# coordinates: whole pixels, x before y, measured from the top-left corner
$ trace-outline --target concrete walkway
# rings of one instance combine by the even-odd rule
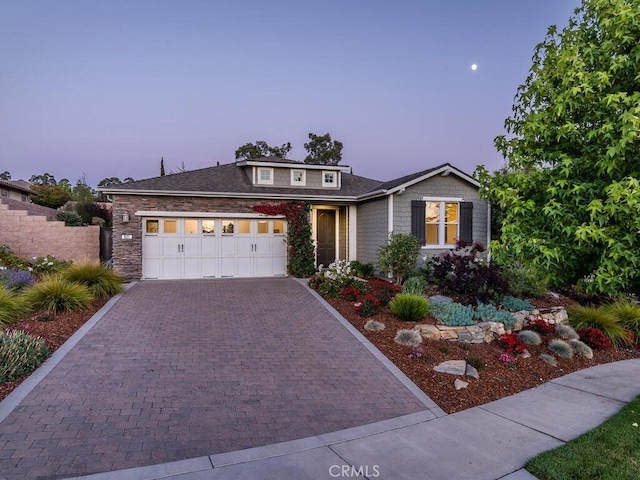
[[[357,477],[395,479],[491,479],[525,480],[534,478],[521,468],[529,457],[557,446],[600,424],[640,393],[640,359],[598,366],[562,377],[537,388],[453,415],[445,415],[321,298],[292,279],[240,281],[148,282],[137,285],[97,320],[87,325],[87,332],[55,367],[47,366],[34,377],[30,393],[20,392],[0,404],[0,478],[59,478],[104,471],[79,478],[115,480],[120,479],[324,479]],[[259,376],[231,384],[229,392],[236,395],[221,404],[208,395],[220,388],[215,378],[204,384],[189,373],[193,371],[208,378],[208,369],[197,368],[207,361],[197,353],[202,343],[210,345],[210,337],[198,342],[202,327],[180,353],[189,359],[188,369],[178,362],[169,384],[161,391],[150,387],[158,373],[149,370],[154,362],[145,363],[146,356],[155,355],[163,337],[169,351],[174,343],[167,339],[165,316],[172,320],[175,336],[188,325],[183,322],[197,313],[184,306],[204,302],[209,325],[220,321],[215,312],[222,298],[229,300],[236,324],[218,345],[222,347],[236,337],[235,330],[262,328],[259,335],[270,347],[237,370],[243,372],[256,366]],[[268,321],[273,315],[286,323],[288,336],[296,323],[303,322],[302,336],[317,330],[331,337],[313,346],[324,353],[307,359],[312,364],[328,357],[333,362],[296,379],[298,390],[285,382],[278,386],[289,392],[285,403],[260,398],[252,419],[276,418],[255,429],[256,437],[243,436],[241,447],[233,434],[226,442],[224,436],[235,432],[228,418],[237,419],[230,407],[259,390],[277,380],[264,368],[262,356],[275,349],[282,356],[282,330]],[[178,417],[159,418],[153,425],[144,426],[155,412],[122,409],[112,415],[121,423],[139,422],[141,427],[107,427],[93,408],[114,408],[113,391],[124,388],[124,399],[143,391],[162,402],[170,401],[166,408],[180,408]],[[140,467],[127,469],[125,462],[105,468],[105,454],[73,458],[44,445],[52,439],[73,445],[93,445],[92,450],[141,444],[139,452],[146,452]],[[337,416],[313,403],[324,390],[313,383],[327,367],[333,380],[341,367],[359,380],[353,389],[354,377],[321,387],[336,391],[326,399],[337,408]],[[109,342],[122,345],[130,343],[129,351],[142,351],[126,362],[127,368],[95,375],[95,365],[122,357]],[[284,316],[273,305],[264,312],[260,291],[271,297],[284,289],[300,302]],[[137,311],[149,331],[140,331],[141,326],[127,309],[164,283],[167,297],[145,305],[152,311]],[[174,435],[162,443],[148,443],[150,432],[157,436],[159,427],[191,436],[187,444],[202,450],[184,451],[185,440]],[[191,287],[202,284],[208,292],[213,285],[240,289],[205,302]],[[277,366],[286,371],[282,379],[301,368],[294,358],[305,353],[299,349]],[[277,410],[293,401],[297,408],[279,418],[296,425],[290,432],[286,425],[279,429]],[[126,433],[112,431],[104,443],[86,431],[124,428]],[[19,448],[32,452],[40,448],[44,454],[14,460]],[[250,342],[249,352],[260,352],[258,344],[243,336],[244,341],[233,345],[236,350]],[[134,376],[138,388],[124,381],[131,366],[140,363]],[[162,456],[175,451],[188,460],[168,461],[149,453]],[[140,338],[158,336],[155,350]],[[213,401],[216,408],[200,411],[196,406]],[[311,394],[305,401],[296,403],[292,391],[299,395]],[[81,468],[67,474],[76,460],[84,460]],[[41,428],[25,435],[24,424]],[[166,311],[177,301],[183,312]],[[219,359],[226,362],[233,358],[232,349]],[[381,418],[374,419],[377,404],[381,406]],[[52,396],[60,384],[66,393]],[[314,313],[306,310],[311,303],[320,310]],[[314,404],[311,412],[303,406],[308,400]],[[349,428],[335,427],[347,418]],[[378,383],[390,384],[392,393]],[[257,425],[246,422],[248,432]],[[281,332],[270,340],[271,330]],[[63,469],[51,467],[60,460]],[[297,368],[288,370],[287,363],[294,363]],[[338,333],[346,332],[352,343]],[[187,388],[188,392],[180,396],[178,390]],[[185,412],[186,404],[197,410]],[[100,383],[107,383],[109,388],[101,390]],[[79,388],[77,381],[90,382]],[[394,407],[406,411],[394,414]],[[76,425],[92,425],[86,430]],[[87,397],[91,399],[79,412]],[[136,454],[120,458],[139,458]],[[88,381],[92,374],[99,380]]]

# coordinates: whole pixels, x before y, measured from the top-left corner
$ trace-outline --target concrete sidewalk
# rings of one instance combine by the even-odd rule
[[[543,451],[555,448],[595,427],[613,415],[640,393],[640,385],[636,381],[640,372],[640,358],[593,367],[567,375],[536,388],[485,405],[437,418],[424,411],[360,427],[278,444],[165,464],[80,477],[93,480],[164,479],[184,480],[263,479],[293,480],[365,477],[370,479],[487,480],[530,480],[535,478],[522,468],[528,459]]]

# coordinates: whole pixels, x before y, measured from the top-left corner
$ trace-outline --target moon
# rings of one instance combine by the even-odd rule
[[[476,64],[472,64],[471,66],[471,70],[475,71],[476,69],[477,71],[478,65]]]

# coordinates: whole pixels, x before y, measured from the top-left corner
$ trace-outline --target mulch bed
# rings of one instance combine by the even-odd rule
[[[570,360],[557,358],[558,365],[554,367],[537,357],[542,353],[552,353],[545,345],[550,340],[543,337],[543,345],[527,347],[532,357],[526,359],[517,356],[513,363],[502,363],[497,357],[506,352],[497,341],[487,344],[467,344],[445,341],[425,340],[422,345],[423,358],[408,358],[414,349],[396,344],[394,338],[398,329],[411,329],[418,323],[400,321],[391,315],[388,308],[382,308],[374,317],[362,318],[356,313],[352,302],[340,299],[327,299],[329,303],[370,341],[439,406],[447,413],[452,413],[483,404],[535,387],[563,375],[599,364],[640,357],[640,349],[622,349],[594,350],[593,358],[589,359],[576,355]],[[446,360],[466,360],[472,357],[480,359],[487,366],[479,370],[480,380],[434,372],[433,367]],[[540,299],[532,303],[539,308],[572,304],[572,300],[566,297]],[[385,330],[373,332],[364,329],[365,324],[370,318],[385,324]],[[467,389],[455,390],[454,384],[456,377],[469,383]],[[419,324],[437,323],[432,317],[428,317]]]
[[[90,308],[79,311],[59,313],[52,318],[54,319],[47,321],[40,321],[29,319],[16,322],[8,328],[19,330],[24,330],[32,335],[41,337],[45,342],[51,355],[56,350],[99,310],[109,300],[103,299],[101,300],[95,300]],[[9,382],[0,383],[0,401],[4,399],[28,377],[28,375]]]

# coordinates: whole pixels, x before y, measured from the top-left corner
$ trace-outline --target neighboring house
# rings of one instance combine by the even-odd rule
[[[446,164],[387,182],[383,182],[351,174],[347,166],[310,165],[276,157],[266,157],[142,180],[100,189],[113,200],[113,265],[128,279],[170,279],[220,277],[274,276],[286,274],[286,222],[283,218],[263,216],[253,211],[253,206],[295,201],[308,201],[312,208],[312,234],[316,246],[317,264],[327,265],[337,259],[376,262],[379,248],[386,243],[390,232],[412,233],[422,241],[422,255],[435,254],[454,247],[457,239],[487,243],[489,236],[489,205],[478,196],[479,182],[452,166]]]
[[[36,191],[31,190],[30,185],[27,181],[19,180],[15,181],[11,180],[0,180],[0,198],[3,199],[16,200],[24,202],[31,202],[31,195],[37,195]]]

